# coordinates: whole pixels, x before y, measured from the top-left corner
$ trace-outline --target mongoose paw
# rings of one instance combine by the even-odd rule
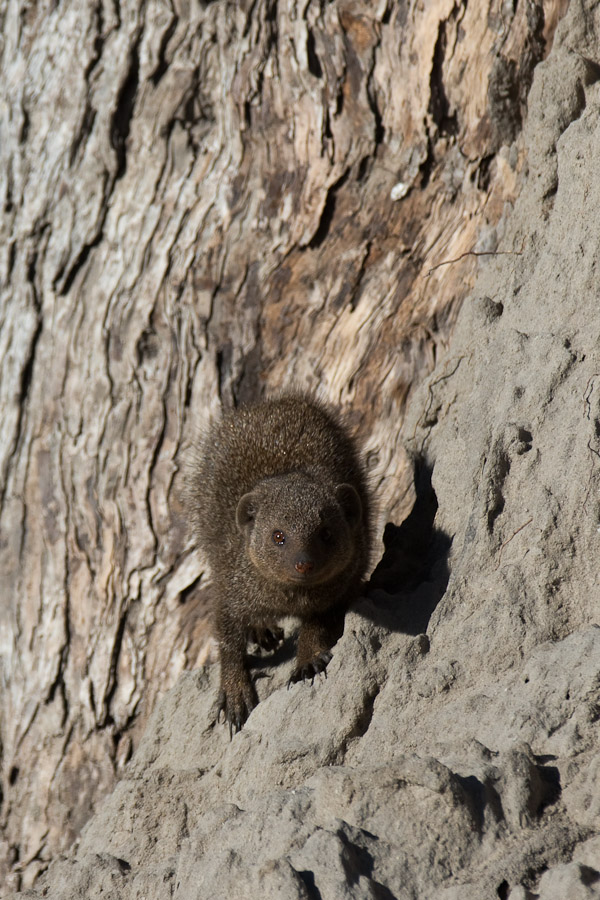
[[[217,698],[215,722],[220,722],[222,713],[224,723],[228,724],[230,741],[234,733],[238,733],[252,711],[259,702],[253,685],[249,683],[242,688],[229,693],[221,689]]]
[[[268,652],[276,650],[281,644],[284,638],[284,632],[282,628],[276,627],[269,628],[267,627],[252,627],[249,632],[249,640]]]
[[[291,684],[310,678],[312,684],[316,676],[322,673],[327,677],[326,672],[326,668],[332,657],[332,654],[328,649],[318,654],[308,662],[297,666],[290,677],[288,684],[288,689]]]

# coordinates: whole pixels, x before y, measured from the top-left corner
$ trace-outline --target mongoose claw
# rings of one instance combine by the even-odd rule
[[[241,730],[245,722],[258,701],[253,685],[249,682],[246,689],[227,693],[223,688],[219,692],[215,708],[214,723],[220,723],[222,714],[224,723],[228,724],[230,739]]]
[[[320,653],[307,663],[297,666],[290,676],[288,683],[288,688],[294,683],[310,678],[312,684],[316,675],[323,673],[327,678],[326,668],[332,657],[332,653],[327,650]]]

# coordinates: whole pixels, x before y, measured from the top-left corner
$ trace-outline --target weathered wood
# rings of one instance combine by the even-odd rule
[[[410,503],[410,480],[398,431],[410,386],[431,368],[472,280],[477,260],[469,251],[509,251],[494,228],[504,204],[514,198],[521,161],[511,143],[520,129],[533,68],[546,52],[566,0],[536,3],[313,0],[72,2],[25,4],[9,0],[0,8],[0,404],[0,488],[2,829],[0,870],[30,883],[52,855],[71,842],[125,761],[158,693],[207,654],[202,564],[187,545],[177,483],[180,461],[201,419],[216,409],[292,383],[312,387],[345,409],[364,433],[384,516],[400,519]]]

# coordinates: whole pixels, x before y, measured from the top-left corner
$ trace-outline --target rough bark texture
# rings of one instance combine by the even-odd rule
[[[22,2],[7,0],[0,8],[0,568],[0,640],[2,789],[0,871],[13,886],[29,886],[57,852],[68,847],[124,765],[159,693],[206,657],[203,563],[189,550],[178,492],[178,466],[199,422],[211,411],[293,383],[313,388],[348,412],[363,431],[383,517],[400,521],[414,497],[400,425],[412,387],[433,369],[473,280],[478,253],[521,252],[529,231],[502,242],[501,212],[516,195],[526,155],[519,138],[535,67],[549,52],[565,0],[540,3],[269,0],[250,2]],[[563,101],[545,97],[547,133],[558,135],[584,107],[591,74],[567,78]],[[536,176],[550,198],[557,191],[552,140]],[[414,436],[438,414],[438,382],[433,381]],[[595,31],[573,49],[599,60]],[[503,504],[501,489],[491,519],[500,542]]]

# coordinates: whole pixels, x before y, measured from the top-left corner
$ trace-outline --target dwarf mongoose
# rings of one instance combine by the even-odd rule
[[[214,580],[214,627],[220,650],[221,684],[218,705],[231,731],[239,731],[258,700],[245,660],[246,641],[251,636],[267,649],[275,649],[282,634],[274,625],[280,617],[295,616],[301,620],[296,663],[290,683],[323,673],[331,657],[330,648],[342,634],[345,610],[357,596],[368,564],[370,545],[370,503],[363,467],[351,438],[332,412],[314,399],[294,393],[231,411],[209,427],[189,469],[187,494],[196,538],[206,554]]]

